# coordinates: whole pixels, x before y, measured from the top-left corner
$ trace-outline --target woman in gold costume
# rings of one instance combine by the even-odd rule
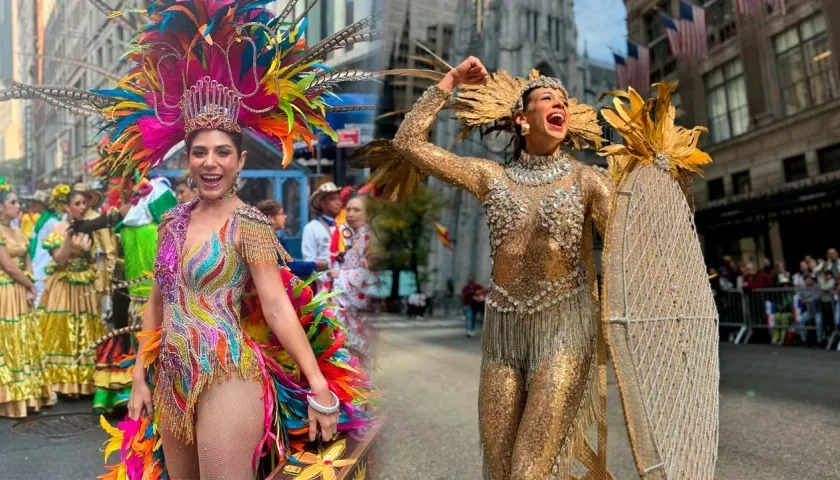
[[[33,307],[36,291],[29,258],[27,254],[27,241],[20,229],[10,225],[11,220],[17,217],[20,211],[18,198],[4,178],[0,176],[0,417],[26,417],[28,408],[37,411],[42,406],[51,404],[51,391],[41,383],[41,360],[38,351],[40,335],[37,328],[37,319]]]
[[[575,459],[587,469],[586,478],[609,478],[605,463],[605,408],[601,364],[604,343],[600,342],[591,228],[604,229],[608,216],[613,183],[604,170],[578,163],[561,148],[566,144],[579,149],[585,142],[600,148],[600,129],[593,109],[570,99],[560,80],[533,75],[528,79],[514,79],[502,71],[490,77],[480,61],[473,56],[451,70],[419,99],[411,112],[406,115],[392,145],[420,171],[472,193],[484,206],[491,237],[492,281],[486,305],[481,378],[479,389],[479,421],[485,480],[575,478]],[[469,128],[493,124],[514,134],[516,154],[507,166],[485,159],[459,157],[428,142],[427,135],[439,111],[447,105],[455,88],[461,88],[456,109]],[[589,437],[592,428],[598,426],[599,442],[594,448]]]
[[[95,392],[94,377],[95,361],[93,352],[87,350],[78,363],[74,363],[90,344],[105,333],[105,327],[101,317],[101,303],[95,284],[97,279],[95,239],[87,234],[74,234],[68,230],[70,222],[83,220],[88,206],[83,192],[72,191],[68,185],[58,185],[52,190],[51,203],[55,211],[66,211],[67,219],[57,224],[44,240],[43,246],[51,254],[53,261],[47,268],[48,277],[39,307],[44,354],[46,363],[45,378],[56,392],[68,395],[89,395]]]

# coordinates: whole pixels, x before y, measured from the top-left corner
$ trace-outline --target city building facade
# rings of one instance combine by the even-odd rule
[[[628,32],[630,39],[651,48],[652,81],[679,80],[679,98],[682,114],[677,121],[684,126],[707,125],[710,131],[701,144],[715,162],[705,169],[705,178],[695,181],[696,222],[709,264],[715,266],[725,254],[752,263],[764,259],[796,263],[806,255],[822,257],[828,248],[836,247],[840,230],[832,220],[840,205],[840,64],[834,52],[840,50],[840,2],[833,0],[787,0],[785,12],[766,5],[755,16],[738,15],[733,0],[695,1],[707,11],[709,54],[703,59],[673,59],[657,11],[675,14],[679,0],[628,0]]]
[[[83,89],[112,88],[117,80],[125,74],[131,65],[122,57],[134,32],[124,28],[97,9],[87,0],[64,0],[53,4],[47,11],[42,44],[37,45],[43,56],[37,57],[42,66],[39,83],[67,86]],[[84,166],[97,158],[93,145],[96,140],[95,119],[78,116],[35,100],[31,105],[32,128],[33,182],[36,188],[47,186],[58,181],[71,181],[90,180]],[[145,0],[123,0],[110,5],[117,10],[143,9],[146,5]],[[125,18],[138,27],[140,19],[130,16]]]

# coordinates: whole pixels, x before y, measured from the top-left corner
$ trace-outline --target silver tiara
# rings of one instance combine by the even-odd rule
[[[559,89],[563,91],[564,95],[568,97],[568,93],[563,84],[559,79],[540,75],[538,78],[531,78],[525,86],[521,90],[516,103],[513,108],[513,112],[517,112],[524,109],[523,98],[526,93],[537,88],[546,88]]]
[[[182,94],[182,112],[185,122],[185,132],[188,136],[193,131],[205,129],[218,129],[230,132],[240,132],[241,130],[237,123],[242,101],[241,95],[236,91],[225,86],[208,76],[198,81]]]

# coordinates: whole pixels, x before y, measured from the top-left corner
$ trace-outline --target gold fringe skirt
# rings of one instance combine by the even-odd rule
[[[572,429],[562,445],[556,446],[558,452],[549,480],[565,480],[582,478],[593,479],[608,478],[605,459],[598,456],[598,431],[606,428],[605,392],[601,392],[597,359],[599,336],[599,321],[590,289],[582,283],[570,289],[542,293],[543,302],[532,302],[531,307],[526,300],[515,305],[510,297],[491,290],[485,309],[482,349],[484,363],[500,363],[518,368],[523,373],[527,390],[533,375],[542,363],[551,359],[553,353],[564,350],[573,350],[591,356],[587,377],[583,391],[571,395],[581,399],[575,411],[569,414],[574,418]]]
[[[61,272],[57,272],[47,279],[39,310],[45,362],[45,381],[49,382],[56,392],[69,395],[89,395],[94,393],[95,355],[93,351],[87,351],[78,364],[74,363],[86,348],[94,341],[106,333],[106,329],[100,313],[101,307],[100,295],[96,292],[94,282],[75,282]]]
[[[26,416],[28,408],[37,411],[43,406],[52,405],[51,390],[43,381],[43,363],[40,351],[41,337],[38,325],[38,317],[26,298],[27,289],[22,285],[10,280],[0,282],[0,416],[4,417],[21,418]]]

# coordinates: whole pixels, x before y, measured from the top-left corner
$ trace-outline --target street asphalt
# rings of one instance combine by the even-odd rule
[[[725,344],[721,346],[720,444],[716,480],[815,480],[840,478],[837,454],[840,443],[840,353],[811,349]],[[477,480],[481,479],[476,412],[480,338],[466,338],[458,319],[430,319],[407,322],[397,318],[381,322],[380,358],[375,378],[382,391],[382,410],[389,420],[381,437],[377,480]],[[46,412],[55,423],[48,425],[0,420],[0,480],[35,479],[91,479],[103,473],[101,447],[105,437],[92,417],[72,415],[89,411],[89,401],[66,401]],[[631,456],[615,382],[610,377],[609,404],[609,467],[618,480],[638,479]],[[69,429],[69,436],[44,436],[59,434]]]

